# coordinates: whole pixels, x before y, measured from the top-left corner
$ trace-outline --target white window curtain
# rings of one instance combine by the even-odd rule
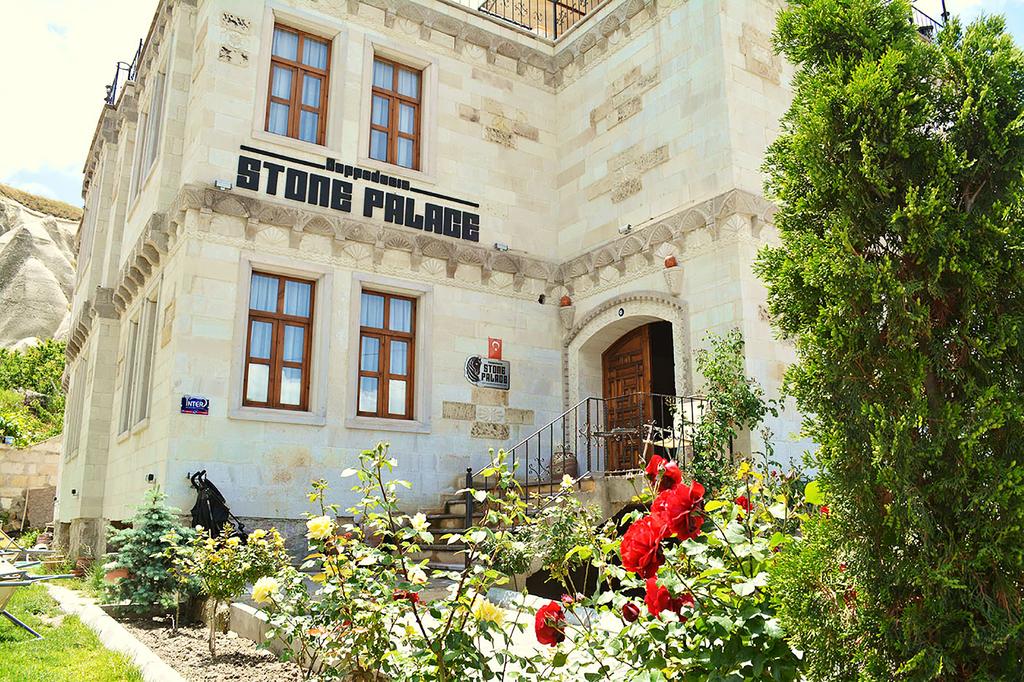
[[[278,284],[278,279],[253,273],[251,282],[250,303],[250,309],[271,312],[277,312]]]

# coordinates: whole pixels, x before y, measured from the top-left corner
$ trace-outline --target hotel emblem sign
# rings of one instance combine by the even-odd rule
[[[348,165],[329,158],[323,163],[317,163],[247,146],[241,145],[242,154],[238,157],[236,184],[238,188],[260,192],[309,205],[315,205],[344,213],[360,213],[363,217],[381,219],[385,222],[456,239],[479,243],[479,204],[412,186],[409,181],[374,170]]]
[[[510,387],[510,363],[507,361],[491,359],[475,355],[467,359],[465,367],[465,376],[470,383],[479,387],[499,389],[508,391]]]

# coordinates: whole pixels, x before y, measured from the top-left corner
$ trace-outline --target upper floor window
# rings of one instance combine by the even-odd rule
[[[157,300],[146,298],[142,303],[137,313],[129,320],[127,329],[128,333],[122,389],[119,434],[149,417],[150,396],[157,315]]]
[[[253,272],[251,282],[248,322],[245,379],[242,405],[297,410],[308,410],[314,286],[313,282],[282,276]]]
[[[370,145],[369,158],[417,170],[420,166],[421,72],[376,56],[373,63]]]
[[[138,120],[135,147],[135,157],[132,168],[131,185],[131,198],[137,196],[141,188],[154,164],[159,146],[164,110],[165,88],[166,74],[161,71],[153,75],[152,86],[152,93],[145,111],[141,113]]]
[[[276,25],[273,32],[270,81],[266,119],[266,131],[322,145],[325,139],[330,51],[329,41],[298,30]]]
[[[404,419],[413,419],[413,368],[415,333],[415,300],[407,297],[367,291],[361,293],[358,395],[357,415]]]

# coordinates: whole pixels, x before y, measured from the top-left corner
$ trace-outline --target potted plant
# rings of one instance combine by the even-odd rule
[[[81,547],[79,554],[75,561],[75,566],[71,573],[76,577],[83,577],[88,571],[94,561],[91,546],[84,544]]]

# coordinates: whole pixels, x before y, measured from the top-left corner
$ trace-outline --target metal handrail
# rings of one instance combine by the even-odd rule
[[[540,35],[555,40],[581,21],[605,0],[487,0],[479,6],[478,11]]]
[[[533,492],[530,487],[559,486],[562,476],[569,475],[575,487],[586,477],[613,467],[616,471],[634,471],[642,469],[644,463],[638,459],[640,442],[675,451],[677,460],[692,457],[692,431],[704,414],[706,402],[702,397],[647,393],[634,393],[610,399],[591,396],[582,400],[508,450],[509,464],[525,491],[528,505]],[[477,471],[467,467],[465,479],[466,526],[472,523],[474,507],[473,491],[493,488],[484,472],[493,466],[493,462]],[[617,461],[609,463],[609,452],[617,454]]]
[[[126,73],[125,83],[136,80],[139,63],[143,47],[143,40],[140,39],[136,52],[131,62],[118,61],[115,66],[115,73],[112,82],[106,86],[106,93],[104,100],[106,104],[112,106],[116,105],[119,94],[123,87],[119,87],[120,83],[120,77],[122,72]]]

